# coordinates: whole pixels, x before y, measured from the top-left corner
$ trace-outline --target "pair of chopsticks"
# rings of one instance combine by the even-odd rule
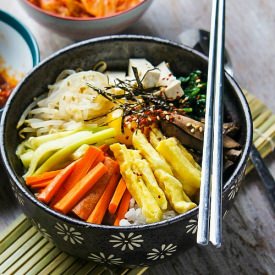
[[[224,42],[225,20],[225,0],[213,0],[212,6],[211,25],[209,51],[209,56],[206,103],[205,126],[202,164],[199,212],[198,219],[197,244],[206,245],[210,242],[216,247],[220,247],[222,238],[221,234],[222,228],[222,193],[223,171],[223,98],[224,76]]]

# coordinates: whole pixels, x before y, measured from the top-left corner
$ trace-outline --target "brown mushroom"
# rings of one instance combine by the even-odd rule
[[[161,128],[164,135],[170,137],[172,136],[177,138],[182,144],[190,149],[195,149],[190,151],[190,152],[199,164],[200,162],[201,164],[201,155],[197,153],[200,151],[201,153],[203,146],[203,141],[187,133],[182,129],[173,123],[166,121],[161,121]],[[230,149],[224,148],[224,171],[231,167],[241,154],[242,151],[239,149]]]
[[[171,137],[175,137],[184,145],[190,148],[192,148],[201,151],[202,149],[203,144],[201,140],[200,139],[196,139],[194,136],[190,135],[180,128],[174,124],[167,121],[161,121],[161,129],[165,136]]]
[[[180,128],[185,132],[190,135],[202,141],[203,140],[204,130],[204,125],[203,123],[190,118],[185,116],[176,114],[177,115],[172,115],[170,116],[173,124],[174,124]],[[223,138],[223,145],[224,147],[229,149],[234,148],[239,148],[240,144],[230,137],[224,133]]]
[[[232,122],[226,122],[228,123],[224,123],[223,126],[223,133],[230,136],[231,137],[232,137],[237,133],[240,128],[236,123]]]

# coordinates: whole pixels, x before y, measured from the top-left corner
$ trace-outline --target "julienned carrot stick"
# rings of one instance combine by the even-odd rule
[[[98,156],[94,162],[92,166],[94,166],[98,164],[99,162],[103,162],[105,159],[104,153],[102,152],[100,152]]]
[[[39,182],[50,179],[54,178],[61,170],[57,170],[53,171],[45,172],[39,175],[26,177],[26,184],[28,185],[37,184]]]
[[[100,162],[85,175],[81,180],[77,182],[69,192],[57,203],[53,206],[56,210],[66,214],[78,203],[80,199],[82,199],[85,195],[96,183],[107,171],[107,170],[106,166],[102,163]]]
[[[126,213],[127,212],[129,208],[129,204],[130,202],[131,196],[130,192],[126,189],[122,198],[117,212],[117,216],[114,223],[115,226],[119,226],[119,224],[120,220],[124,218]]]
[[[64,182],[72,172],[78,162],[79,161],[75,161],[69,165],[59,172],[54,178],[49,185],[46,186],[43,190],[38,196],[37,198],[41,201],[48,204],[53,197]]]
[[[126,185],[124,180],[125,179],[121,178],[118,185],[117,186],[110,203],[108,209],[110,213],[110,214],[114,214],[116,211],[123,195],[126,189]]]
[[[30,188],[35,189],[45,188],[47,186],[51,183],[53,179],[48,179],[46,180],[37,182],[37,183],[31,185]]]
[[[99,149],[103,151],[105,154],[109,149],[109,145],[105,144],[103,144],[99,146]]]
[[[115,172],[110,179],[103,194],[97,203],[94,209],[89,217],[88,216],[87,222],[98,224],[102,224],[101,223],[106,212],[109,204],[118,182],[120,177],[119,167],[118,163],[116,163],[116,167],[117,167]]]
[[[91,213],[102,195],[109,180],[109,175],[108,177],[107,172],[95,185],[86,195],[82,200],[81,200],[73,207],[72,212],[73,213],[77,216],[83,220],[87,220],[87,219]]]
[[[80,180],[83,176],[85,176],[98,158],[102,153],[100,149],[94,146],[90,146],[84,155],[81,159],[76,168],[76,169],[71,175],[68,182],[66,183],[67,187],[70,190],[72,186],[73,187],[76,182]],[[99,162],[102,160],[98,161]]]
[[[89,216],[92,212],[103,193],[112,175],[116,172],[117,166],[115,161],[108,157],[106,157],[103,163],[106,167],[108,171],[95,185],[85,196],[72,210],[73,213],[80,218],[84,220],[87,220]]]
[[[63,198],[74,186],[77,182],[87,174],[90,169],[98,163],[103,160],[104,156],[102,151],[96,147],[91,145],[80,160],[76,167],[76,168],[70,176],[56,195],[51,203],[51,206],[55,205],[55,204]]]

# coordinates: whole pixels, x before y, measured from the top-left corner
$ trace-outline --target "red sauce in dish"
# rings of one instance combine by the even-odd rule
[[[17,80],[13,77],[8,74],[6,70],[7,69],[0,69],[0,108],[3,108],[9,96],[16,85],[17,84]]]
[[[76,17],[80,18],[99,17],[104,17],[113,15],[122,11],[128,10],[144,1],[142,0],[27,0],[31,3],[46,11],[51,12],[57,15],[65,17]]]

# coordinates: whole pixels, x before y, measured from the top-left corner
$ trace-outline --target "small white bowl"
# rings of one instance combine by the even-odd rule
[[[36,65],[39,63],[40,59],[39,50],[36,42],[33,36],[30,32],[25,26],[12,16],[5,12],[0,10],[0,59],[1,61],[0,65],[4,67],[7,71],[19,81]],[[1,108],[0,113],[1,115],[2,110]]]

